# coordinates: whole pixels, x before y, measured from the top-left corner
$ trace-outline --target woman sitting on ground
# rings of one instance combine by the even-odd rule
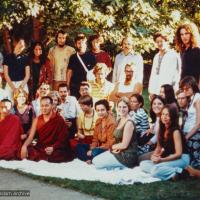
[[[22,140],[26,139],[29,133],[32,123],[33,119],[35,118],[35,114],[34,110],[32,106],[28,104],[28,93],[24,90],[20,88],[20,89],[16,90],[18,91],[14,94],[14,104],[15,102],[14,108],[15,116],[16,114],[19,118],[24,131],[24,134],[20,136]]]
[[[192,167],[200,169],[200,94],[197,82],[194,78],[190,76],[186,76],[180,83],[180,88],[184,91],[186,95],[189,99],[189,104],[187,110],[187,115],[183,128],[183,132],[187,141],[187,145],[191,158],[191,163],[190,163]]]
[[[182,173],[184,168],[189,165],[190,159],[186,149],[185,139],[183,135],[180,131],[178,127],[178,114],[176,108],[171,105],[167,105],[162,109],[160,121],[160,126],[157,145],[155,150],[151,157],[151,160],[142,161],[140,164],[142,171],[149,173],[154,177],[159,178],[162,180],[167,180],[173,178]]]
[[[92,159],[99,154],[111,148],[115,141],[114,136],[113,138],[113,133],[116,127],[115,119],[112,116],[109,111],[110,109],[109,104],[107,100],[100,100],[95,103],[95,109],[97,113],[98,117],[98,118],[95,124],[93,137],[92,139],[92,143],[90,144],[78,144],[77,147],[77,157],[81,160],[85,161],[89,164],[91,164]]]
[[[135,122],[136,128],[136,133],[137,137],[138,145],[142,145],[146,144],[153,135],[154,134],[146,134],[148,129],[150,128],[148,119],[148,115],[146,111],[145,111],[143,107],[144,105],[144,100],[142,96],[143,95],[137,94],[133,94],[130,99],[130,106],[131,112],[130,110],[129,114],[134,122]]]
[[[160,115],[163,108],[165,104],[165,102],[163,98],[161,96],[155,95],[151,101],[150,110],[151,124],[152,122],[151,127],[150,129],[146,131],[145,135],[142,136],[147,138],[150,137],[149,141],[146,144],[138,146],[138,155],[140,155],[139,160],[143,160],[150,159],[152,152],[155,148],[156,142],[157,142],[157,138],[159,127]]]
[[[112,145],[112,151],[107,151],[97,156],[93,159],[93,163],[97,169],[105,168],[110,169],[118,167],[121,168],[127,167],[131,168],[135,166],[136,165],[138,160],[137,157],[137,149],[136,134],[136,130],[135,125],[132,119],[130,118],[129,113],[130,109],[129,104],[129,99],[126,97],[122,97],[117,104],[118,116],[119,114],[120,118],[117,123],[117,127],[114,132],[114,136],[116,141],[116,144]]]

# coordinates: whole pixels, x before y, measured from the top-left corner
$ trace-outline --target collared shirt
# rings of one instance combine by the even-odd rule
[[[179,86],[179,83],[181,71],[181,63],[180,56],[173,50],[168,50],[163,56],[161,61],[159,65],[159,53],[156,54],[153,60],[153,62],[149,84],[148,89],[149,93],[159,95],[161,86],[165,84],[169,84],[173,86],[173,87],[176,92]]]
[[[114,88],[114,84],[106,80],[105,80],[104,84],[102,86],[95,81],[91,81],[89,82],[91,86],[91,96],[94,98],[95,102],[101,99],[108,99],[108,98],[110,94],[113,90]]]
[[[135,78],[138,82],[143,83],[143,59],[141,55],[139,54],[134,53],[134,51],[132,51],[127,55],[125,55],[123,51],[121,53],[117,54],[114,65],[113,76],[112,82],[115,83],[115,82],[123,80],[125,77],[125,65],[133,63],[135,67],[134,74],[134,80]]]
[[[60,110],[61,108],[61,112],[60,114],[66,119],[76,118],[79,114],[81,111],[81,109],[76,98],[73,96],[68,96],[65,102],[60,104],[58,107]]]

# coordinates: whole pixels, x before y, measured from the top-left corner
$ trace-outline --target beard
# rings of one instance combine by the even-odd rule
[[[59,47],[62,48],[66,45],[64,44],[58,44]]]

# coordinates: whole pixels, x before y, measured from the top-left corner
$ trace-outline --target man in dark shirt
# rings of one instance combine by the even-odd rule
[[[30,68],[28,65],[28,57],[22,53],[25,48],[25,44],[24,39],[20,38],[21,39],[15,40],[14,45],[14,49],[13,53],[9,54],[5,57],[4,64],[4,75],[7,83],[5,89],[7,90],[10,99],[13,99],[13,94],[16,93],[19,88],[21,88],[28,92],[27,82],[28,82],[30,75]]]
[[[87,73],[77,55],[78,54],[82,60],[88,70],[94,69],[93,68],[96,63],[96,60],[94,55],[90,52],[86,52],[87,46],[87,40],[84,34],[79,34],[75,39],[75,46],[77,50],[77,53],[72,55],[69,60],[69,63],[67,73],[67,84],[69,85],[70,89],[71,95],[77,97],[78,99],[80,95],[79,92],[80,85],[82,81],[86,81],[86,79]]]
[[[186,76],[193,76],[196,80],[200,87],[200,39],[200,35],[198,29],[195,24],[191,23],[186,23],[179,26],[176,32],[176,45],[178,50],[181,54],[182,64],[182,70],[181,79],[182,79]]]

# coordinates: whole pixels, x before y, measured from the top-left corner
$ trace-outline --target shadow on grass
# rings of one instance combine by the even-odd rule
[[[80,181],[65,179],[48,177],[38,176],[27,173],[22,172],[18,170],[10,170],[16,172],[19,174],[27,176],[33,179],[41,181],[46,183],[55,185],[64,188],[72,189],[77,191],[96,196],[107,199],[116,200],[129,200],[127,199],[134,200],[200,200],[200,181],[196,179],[188,178],[188,179],[175,182],[169,181],[163,181],[146,184],[123,185],[116,185],[108,184],[96,181]]]

